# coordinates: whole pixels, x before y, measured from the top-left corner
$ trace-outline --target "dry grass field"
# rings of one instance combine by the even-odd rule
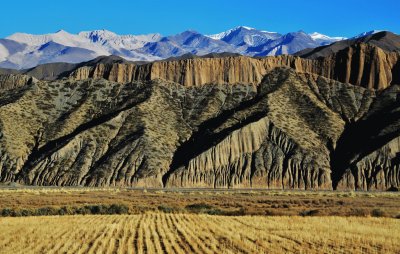
[[[277,216],[273,217],[257,216],[215,216],[200,214],[173,214],[148,212],[140,215],[98,215],[56,216],[5,218],[0,218],[0,253],[7,253],[338,253],[400,253],[400,220],[385,218],[341,217],[332,216],[328,217],[319,217]]]
[[[400,253],[400,193],[378,192],[289,191],[257,190],[223,190],[189,189],[183,190],[74,188],[27,188],[0,188],[0,253]]]

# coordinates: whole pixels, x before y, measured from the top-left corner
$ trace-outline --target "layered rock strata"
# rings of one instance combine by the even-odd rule
[[[299,72],[315,74],[342,82],[377,90],[382,90],[393,84],[400,84],[400,52],[387,52],[373,45],[359,43],[323,58],[313,59],[308,59],[287,55],[273,57],[255,58],[241,56],[231,57],[199,58],[168,61],[162,61],[139,65],[130,63],[99,64],[92,66],[85,66],[78,68],[69,74],[70,79],[81,80],[89,78],[102,78],[121,83],[128,83],[134,81],[143,81],[157,79],[161,79],[178,83],[188,87],[209,84],[236,84],[240,83],[253,84],[259,84],[266,73],[277,67],[289,67]]]

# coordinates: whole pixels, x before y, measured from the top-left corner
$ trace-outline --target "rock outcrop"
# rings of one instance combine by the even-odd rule
[[[16,74],[0,74],[0,92],[24,86],[30,84],[36,80],[35,78],[26,75]]]
[[[79,68],[71,73],[70,77],[76,80],[84,80],[90,78],[98,79],[103,78],[110,81],[117,82],[122,84],[132,82],[134,77],[134,72],[136,69],[136,64],[124,64],[116,63],[106,64],[100,63],[93,66],[84,66]]]
[[[193,59],[171,62],[160,62],[138,66],[125,64],[99,65],[87,71],[96,77],[108,78],[118,82],[101,79],[42,81],[32,82],[0,94],[0,181],[39,185],[132,186],[163,187],[194,187],[237,188],[241,187],[299,189],[336,189],[384,190],[392,186],[399,187],[400,121],[400,88],[396,84],[381,92],[342,83],[313,74],[296,72],[289,68],[272,68],[276,64],[285,62],[296,67],[302,59],[283,56],[271,60],[240,57]],[[131,71],[135,81],[126,83],[124,79]],[[241,61],[242,68],[235,68],[236,61]],[[148,68],[146,76],[138,71]],[[179,73],[174,76],[162,76],[172,72]],[[260,68],[261,72],[245,73]],[[82,69],[81,73],[77,77],[86,78]],[[202,74],[197,68],[207,72]]]
[[[299,72],[310,73],[319,75],[342,82],[377,90],[382,90],[393,84],[400,84],[400,52],[387,52],[376,46],[360,43],[323,58],[313,59],[308,59],[287,55],[273,57],[255,58],[241,56],[233,57],[193,58],[169,61],[162,61],[139,65],[128,63],[99,64],[92,66],[84,66],[76,69],[68,76],[76,80],[83,80],[89,78],[102,78],[121,83],[128,83],[134,81],[143,81],[157,79],[161,79],[178,83],[188,87],[209,84],[236,84],[240,83],[251,84],[259,84],[266,73],[277,67],[289,67]]]

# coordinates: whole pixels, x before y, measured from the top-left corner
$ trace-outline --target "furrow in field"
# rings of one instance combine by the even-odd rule
[[[165,219],[166,217],[167,225],[171,230],[173,235],[174,233],[176,236],[177,243],[182,250],[186,253],[194,253],[195,250],[193,248],[187,240],[184,235],[180,229],[178,225],[175,224],[172,218],[172,214],[166,214]]]
[[[142,253],[143,246],[143,242],[141,232],[142,223],[144,218],[144,215],[141,215],[139,219],[135,229],[134,232],[135,234],[133,238],[133,245],[135,252],[133,253]]]
[[[196,215],[188,215],[184,217],[185,223],[189,226],[194,226],[198,227],[194,230],[201,240],[206,246],[211,251],[214,253],[231,253],[230,250],[221,249],[219,243],[215,237],[215,233],[213,229],[214,228],[207,227],[202,219],[203,218]]]
[[[187,216],[186,214],[182,215],[178,215],[174,214],[172,218],[176,224],[177,225],[179,225],[180,229],[186,240],[192,247],[192,248],[196,250],[196,253],[210,253],[210,252],[201,240],[197,237],[198,232],[195,234],[193,234],[192,229],[189,228],[184,222],[184,217]],[[197,225],[191,225],[191,228],[193,228]]]
[[[164,242],[168,253],[173,253],[184,254],[186,253],[184,249],[182,248],[181,247],[180,243],[180,239],[178,238],[176,233],[170,225],[167,219],[167,214],[162,213],[158,215],[159,221],[159,227],[163,233],[164,238],[161,238],[166,240],[162,242]]]

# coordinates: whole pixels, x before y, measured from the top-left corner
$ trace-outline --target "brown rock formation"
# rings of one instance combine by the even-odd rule
[[[36,79],[26,75],[16,74],[0,74],[0,91],[8,90],[24,86],[28,84],[30,84],[36,80]]]
[[[400,52],[387,52],[373,45],[360,43],[323,58],[313,59],[306,59],[294,56],[283,55],[283,56],[261,58],[259,59],[244,56],[234,57],[199,58],[157,62],[141,65],[135,65],[131,63],[113,64],[102,64],[80,67],[71,73],[70,77],[77,80],[81,80],[89,78],[101,78],[122,83],[157,79],[161,79],[178,83],[188,87],[209,84],[235,84],[239,83],[252,84],[259,84],[266,73],[276,67],[290,67],[299,72],[316,74],[345,83],[348,83],[372,89],[382,90],[393,84],[400,84]]]
[[[175,77],[186,85],[158,79],[147,82],[120,83],[93,79],[77,81],[71,79],[51,82],[38,81],[0,95],[0,181],[39,185],[132,186],[162,187],[249,187],[299,189],[386,189],[392,186],[399,187],[400,121],[399,86],[394,85],[380,93],[358,86],[353,86],[315,75],[295,72],[286,68],[278,68],[268,73],[259,83],[234,85],[238,82],[256,82],[261,76],[247,75],[235,66],[236,61],[240,60],[247,70],[254,68],[272,68],[273,64],[285,62],[295,66],[303,59],[283,56],[271,62],[243,57],[235,58],[193,60],[174,65],[163,62],[140,66],[159,76],[171,69],[195,70],[199,68],[211,72],[204,76],[197,74],[188,80],[183,71]],[[118,81],[132,70],[124,66],[115,65],[107,72],[109,76]],[[208,82],[208,74],[218,82],[226,82],[231,84],[199,86],[197,82]],[[214,63],[222,72],[213,73],[210,67]],[[105,72],[99,64],[93,75]]]
[[[136,68],[135,64],[129,64],[131,63],[125,64],[118,63],[106,64],[100,63],[93,66],[84,66],[79,68],[71,73],[69,76],[76,80],[82,80],[90,78],[98,79],[99,78],[103,78],[107,80],[116,82],[121,83],[130,83],[133,79],[133,74]]]

